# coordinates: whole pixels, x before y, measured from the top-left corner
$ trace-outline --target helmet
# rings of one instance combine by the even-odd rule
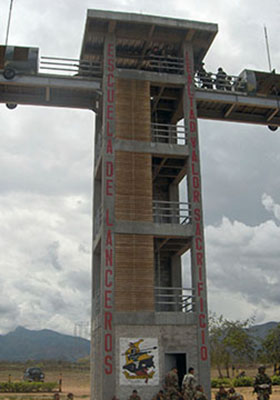
[[[266,369],[265,365],[261,365],[258,367],[258,371],[264,370],[263,371]]]

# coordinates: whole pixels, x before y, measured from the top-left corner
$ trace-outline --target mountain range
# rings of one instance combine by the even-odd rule
[[[78,337],[62,334],[51,330],[45,329],[37,331],[35,330],[30,330],[23,327],[17,327],[15,330],[5,335],[0,335],[0,360],[11,361],[44,360],[53,360],[76,361],[81,358],[88,357],[90,352],[90,341],[86,339]]]
[[[88,357],[90,353],[90,341],[83,338],[62,334],[51,330],[45,329],[37,331],[35,330],[30,330],[23,327],[17,327],[15,330],[5,335],[0,335],[0,360],[5,361],[49,360],[61,360],[74,362],[81,358]],[[251,326],[248,331],[250,334],[256,338],[262,339],[268,334],[269,330],[274,329],[280,322],[269,322],[264,324]]]

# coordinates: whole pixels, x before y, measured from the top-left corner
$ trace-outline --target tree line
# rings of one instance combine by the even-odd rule
[[[251,318],[244,321],[238,320],[233,321],[227,319],[222,316],[218,316],[215,314],[210,314],[209,321],[209,332],[211,356],[211,365],[217,369],[220,378],[224,378],[224,371],[226,377],[230,378],[230,370],[239,369],[246,364],[255,362],[273,365],[274,370],[274,374],[280,374],[280,324],[270,330],[263,340],[252,335],[250,329],[255,319]]]

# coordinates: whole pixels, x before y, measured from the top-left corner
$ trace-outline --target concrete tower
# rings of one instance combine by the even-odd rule
[[[144,400],[149,399],[162,385],[167,371],[174,366],[178,367],[180,380],[189,367],[193,366],[201,383],[210,393],[210,373],[208,339],[207,297],[201,192],[201,184],[196,102],[193,77],[217,32],[217,26],[212,24],[143,15],[89,10],[80,59],[102,65],[102,92],[97,108],[95,133],[93,255],[92,328],[92,398],[107,400],[116,395],[123,400],[136,388]],[[181,258],[186,252],[190,253],[191,272],[183,272]],[[187,289],[184,282],[190,282]]]

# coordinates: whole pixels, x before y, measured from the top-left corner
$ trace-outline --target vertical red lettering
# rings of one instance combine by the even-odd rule
[[[105,334],[105,351],[108,352],[112,351],[112,335],[110,333],[106,333],[108,334]]]
[[[201,295],[202,290],[203,292],[203,282],[198,282],[198,295],[200,298]]]
[[[111,297],[112,291],[110,290],[105,290],[105,307],[106,309],[110,309],[112,308],[111,299],[112,301]]]
[[[113,196],[113,180],[111,179],[107,179],[106,182],[106,195],[109,196]]]
[[[106,266],[112,266],[113,264],[113,253],[112,249],[108,249],[106,248],[105,250]]]
[[[200,353],[201,355],[201,359],[202,361],[206,361],[208,358],[208,351],[206,346],[202,346],[201,349]]]
[[[112,356],[108,355],[106,355],[104,360],[105,364],[105,371],[106,375],[111,375],[112,373],[113,368],[112,365]]]
[[[106,225],[107,227],[112,226],[113,226],[113,224],[109,222],[109,209],[106,209]]]
[[[106,177],[111,177],[113,176],[113,172],[114,168],[113,167],[113,163],[111,161],[107,161],[106,164]]]
[[[199,266],[201,265],[202,267],[203,263],[203,253],[197,253],[196,256],[197,265]]]
[[[106,154],[113,154],[112,140],[110,139],[108,139],[106,149]]]
[[[112,313],[107,311],[105,313],[105,330],[112,330]]]
[[[112,281],[110,279],[111,275],[112,277],[113,273],[112,270],[108,269],[106,269],[105,272],[105,287],[112,287]],[[109,276],[110,274],[110,277]]]

